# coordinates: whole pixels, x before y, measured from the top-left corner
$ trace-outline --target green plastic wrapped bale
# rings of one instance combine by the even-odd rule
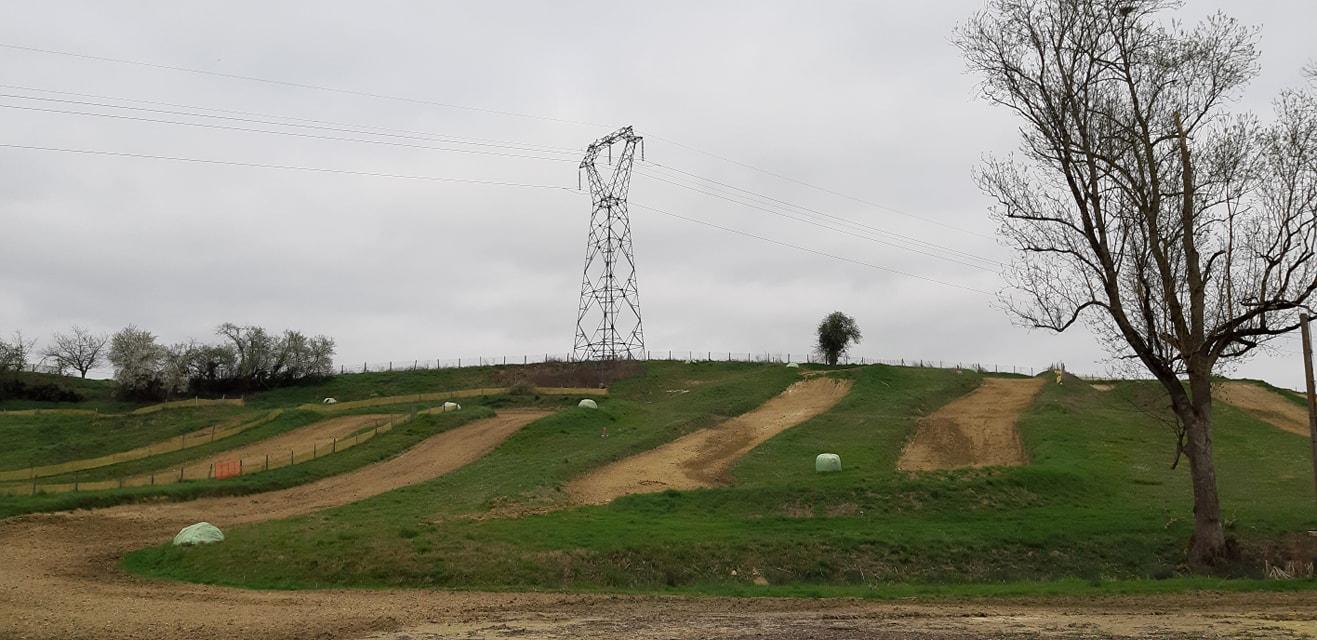
[[[597,403],[594,400],[586,398],[588,399],[583,399],[578,403],[578,407],[583,408],[593,409],[597,409],[598,407]]]
[[[836,472],[841,470],[841,461],[839,455],[830,453],[826,453],[817,455],[815,463],[816,472]]]
[[[224,540],[224,536],[219,528],[207,522],[200,522],[183,528],[173,539],[173,546],[187,546],[219,542]]]

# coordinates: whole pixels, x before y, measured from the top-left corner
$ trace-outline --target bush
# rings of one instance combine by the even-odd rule
[[[39,383],[33,384],[17,378],[7,378],[0,381],[0,401],[13,400],[23,400],[43,402],[66,402],[73,403],[85,400],[84,396],[77,392],[52,383]]]

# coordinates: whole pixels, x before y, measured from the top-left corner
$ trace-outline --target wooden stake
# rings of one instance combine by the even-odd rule
[[[1314,381],[1313,354],[1309,323],[1310,317],[1306,314],[1300,314],[1301,330],[1304,361],[1311,444],[1314,467],[1314,485],[1317,490],[1317,386]]]

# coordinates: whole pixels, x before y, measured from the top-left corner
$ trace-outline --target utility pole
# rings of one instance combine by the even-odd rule
[[[1314,381],[1313,358],[1312,344],[1310,332],[1310,316],[1305,313],[1300,315],[1303,354],[1304,356],[1305,374],[1311,443],[1314,466],[1314,486],[1317,491],[1317,386]]]
[[[643,140],[628,125],[596,141],[589,146],[579,168],[586,173],[592,198],[592,212],[580,296],[573,360],[611,360],[640,358],[645,351],[627,203],[632,167],[638,147],[643,157]],[[602,176],[596,162],[602,152],[606,152],[611,171]],[[621,144],[622,148],[615,164],[612,157],[613,144]]]

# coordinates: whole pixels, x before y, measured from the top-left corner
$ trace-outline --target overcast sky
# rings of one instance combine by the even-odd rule
[[[1016,327],[981,290],[998,290],[998,276],[964,254],[1006,261],[970,172],[986,153],[1004,153],[1016,146],[1016,122],[978,100],[950,35],[982,2],[544,2],[3,2],[0,43],[415,99],[407,102],[0,47],[0,143],[564,187],[524,188],[0,148],[0,333],[18,329],[43,340],[74,323],[109,332],[133,322],[166,340],[212,339],[215,325],[227,321],[332,335],[342,363],[562,352],[571,350],[590,202],[576,187],[580,152],[590,141],[626,123],[646,138],[646,160],[936,245],[937,258],[806,224],[670,185],[652,176],[696,186],[694,179],[657,166],[638,166],[630,201],[827,253],[964,287],[957,288],[789,248],[633,208],[632,222],[647,343],[652,350],[805,353],[819,318],[836,309],[855,315],[866,336],[856,354],[1039,367],[1061,360],[1079,372],[1106,373],[1107,357],[1082,329],[1061,336]],[[1218,9],[1262,28],[1262,73],[1238,106],[1265,114],[1278,90],[1301,83],[1300,67],[1317,56],[1311,37],[1317,6],[1308,0],[1249,2],[1191,0],[1180,15],[1189,21]],[[1298,340],[1288,340],[1235,372],[1292,387],[1301,385]],[[394,137],[110,108],[107,104],[196,113],[199,107],[252,113],[209,113],[258,120],[298,118],[348,124]],[[292,132],[281,135],[39,111],[34,108]],[[713,157],[717,155],[855,198],[844,198]],[[435,140],[454,137],[503,145],[482,147]],[[309,138],[304,134],[384,141],[376,144]],[[532,158],[446,151],[418,146],[484,151]]]

